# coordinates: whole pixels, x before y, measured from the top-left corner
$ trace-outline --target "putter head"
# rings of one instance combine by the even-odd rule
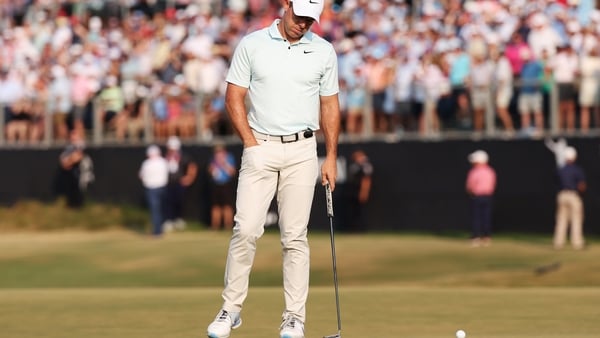
[[[341,334],[339,333],[337,334],[325,336],[322,338],[341,338]]]

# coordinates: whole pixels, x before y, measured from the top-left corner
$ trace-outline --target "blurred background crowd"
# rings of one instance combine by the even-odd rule
[[[311,28],[332,43],[338,52],[344,138],[385,136],[399,139],[413,135],[418,138],[450,135],[454,132],[471,135],[514,137],[536,137],[548,134],[594,135],[600,128],[599,96],[600,88],[600,13],[594,0],[327,0],[320,24]],[[81,130],[94,143],[126,143],[163,141],[175,134],[184,141],[206,142],[231,136],[233,132],[224,109],[224,80],[233,50],[243,35],[268,25],[280,15],[281,5],[278,0],[1,0],[0,5],[0,104],[5,114],[0,120],[0,141],[4,144],[53,144],[68,141],[69,130]]]

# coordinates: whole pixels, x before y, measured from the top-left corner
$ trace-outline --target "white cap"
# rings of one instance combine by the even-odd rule
[[[317,22],[319,22],[321,14],[324,8],[324,4],[325,0],[295,0],[291,1],[294,14],[301,16],[313,18]]]
[[[168,138],[167,143],[167,147],[170,149],[175,150],[179,150],[181,147],[181,143],[178,137],[174,136],[172,136]]]
[[[474,163],[487,163],[489,158],[487,152],[486,152],[482,150],[477,150],[469,155],[468,158],[469,162]]]
[[[189,18],[197,17],[196,16],[201,13],[200,12],[198,6],[191,4],[193,5],[188,5],[184,11],[185,16]]]
[[[564,152],[565,159],[568,161],[574,161],[577,157],[577,152],[575,148],[569,146],[569,147],[566,148]]]
[[[148,157],[157,156],[161,154],[161,152],[160,148],[156,145],[150,145],[147,149],[146,153]]]

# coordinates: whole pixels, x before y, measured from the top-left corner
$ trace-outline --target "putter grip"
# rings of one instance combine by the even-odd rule
[[[325,186],[326,198],[327,213],[329,217],[333,217],[334,216],[333,207],[333,202],[331,189],[329,184],[328,182]]]

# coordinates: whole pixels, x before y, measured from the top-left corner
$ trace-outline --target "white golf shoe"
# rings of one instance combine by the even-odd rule
[[[295,317],[290,315],[285,318],[284,319],[280,327],[280,338],[304,338],[304,326],[303,322]]]
[[[222,309],[215,318],[215,320],[208,326],[207,330],[207,334],[209,338],[228,338],[230,335],[232,329],[236,329],[241,326],[242,322],[239,312],[228,312]]]

